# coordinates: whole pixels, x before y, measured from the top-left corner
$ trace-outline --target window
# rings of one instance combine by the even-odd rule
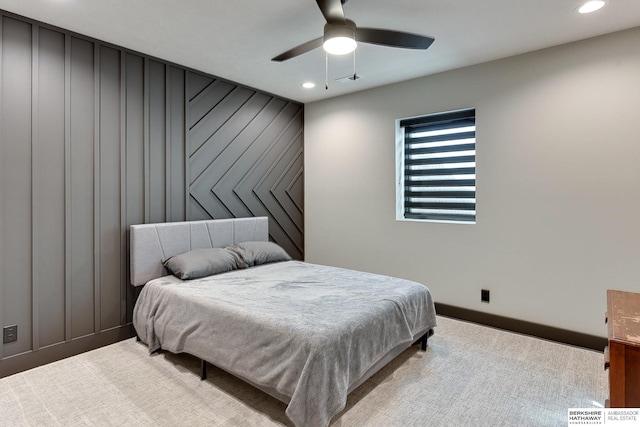
[[[476,218],[475,109],[465,109],[399,120],[396,122],[397,136],[397,219],[474,223]]]

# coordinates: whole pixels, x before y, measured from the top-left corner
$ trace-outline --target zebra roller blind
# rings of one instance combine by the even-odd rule
[[[402,210],[404,219],[475,223],[476,215],[476,174],[475,145],[476,139],[475,108],[428,115],[399,121],[400,132],[402,136],[403,164],[401,168],[403,181],[402,192]]]

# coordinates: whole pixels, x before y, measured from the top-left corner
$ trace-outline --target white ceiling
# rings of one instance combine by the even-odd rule
[[[356,51],[357,73],[364,77],[354,82],[340,83],[333,80],[353,73],[353,56],[329,58],[329,89],[325,90],[325,55],[321,48],[283,63],[271,62],[271,58],[293,47],[322,35],[324,20],[314,0],[0,0],[0,9],[45,22],[82,34],[211,74],[215,76],[301,102],[309,102],[492,60],[634,27],[640,26],[640,0],[609,0],[604,9],[589,15],[578,15],[576,11],[582,0],[350,0],[344,7],[346,17],[355,21],[358,26],[390,29],[427,35],[436,39],[426,52],[361,44]],[[309,91],[300,86],[305,81],[314,81],[318,85]]]

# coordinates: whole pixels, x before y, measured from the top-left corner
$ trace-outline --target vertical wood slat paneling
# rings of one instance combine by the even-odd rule
[[[59,343],[64,341],[65,320],[64,315],[65,297],[65,127],[64,83],[65,79],[65,41],[63,33],[41,28],[33,36],[38,38],[37,66],[34,62],[34,80],[33,163],[34,200],[33,211],[33,285],[34,289],[33,322],[38,325],[34,330],[34,349]]]
[[[150,220],[151,189],[150,170],[150,126],[150,95],[149,91],[150,83],[150,59],[145,57],[143,70],[144,76],[143,82],[144,86],[143,94],[144,98],[143,120],[144,126],[143,134],[144,138],[143,154],[144,160],[144,165],[143,169],[144,175],[144,222],[149,224]]]
[[[170,167],[167,171],[167,175],[171,177],[168,182],[171,187],[170,190],[169,221],[183,221],[187,218],[185,210],[186,203],[185,202],[186,185],[185,174],[185,139],[184,130],[186,122],[185,119],[185,71],[172,66],[170,77],[170,90],[168,94],[169,106],[169,118],[166,122],[170,123],[168,143],[169,141],[169,151],[168,156],[170,160]]]
[[[72,338],[75,339],[95,332],[95,254],[95,169],[95,149],[96,137],[94,128],[95,122],[95,75],[94,44],[72,36],[71,45],[71,160],[70,168],[71,176],[71,215],[72,219],[71,258],[71,294]]]
[[[126,175],[127,179],[126,186],[126,225],[145,222],[145,215],[147,203],[147,171],[148,167],[146,157],[146,120],[144,116],[146,108],[144,59],[127,53],[125,61],[127,65],[126,76],[126,112],[125,130],[126,134]]]
[[[147,174],[148,164],[146,158],[146,136],[147,121],[145,117],[146,106],[145,85],[145,59],[136,55],[125,53],[126,70],[125,93],[125,120],[124,124],[126,145],[125,184],[126,191],[125,206],[125,229],[132,224],[137,224],[145,222],[147,199]],[[133,290],[127,280],[127,322],[131,321],[133,305]]]
[[[0,261],[0,279],[2,283],[2,325],[18,324],[18,341],[3,345],[3,356],[7,357],[29,351],[32,343],[32,243],[32,86],[32,25],[7,17],[2,17],[2,72],[0,108],[0,120],[3,126],[0,130],[0,215],[2,231],[2,257]]]
[[[119,169],[120,177],[120,271],[120,324],[123,325],[127,323],[127,304],[129,284],[127,271],[128,261],[127,250],[128,246],[126,222],[127,224],[127,208],[126,204],[127,200],[126,194],[127,172],[126,165],[127,163],[126,152],[126,55],[123,51],[119,51],[120,67],[120,86],[119,90],[120,98],[120,161]]]
[[[149,211],[148,223],[166,222],[167,216],[165,199],[166,195],[166,163],[165,159],[166,153],[165,128],[166,114],[166,105],[165,101],[166,95],[166,66],[152,59],[148,64],[149,68],[148,77],[148,113],[145,115],[149,117],[148,128],[148,144],[149,174],[148,178],[149,184]]]
[[[191,150],[189,136],[191,117],[189,105],[191,88],[189,75],[185,71],[184,80],[184,94],[183,98],[184,106],[184,114],[183,131],[184,145],[183,143],[184,150],[183,154],[184,174],[183,173],[184,181],[184,207],[185,219],[192,219],[191,210],[191,200],[190,193],[188,190],[190,173],[190,162],[189,162]]]
[[[254,155],[275,142],[267,140],[283,132],[273,130],[281,120],[273,120],[283,108],[301,111],[301,107],[283,100],[99,42],[16,17],[0,13],[0,181],[11,184],[0,186],[0,323],[19,325],[19,342],[0,346],[0,377],[8,374],[5,361],[26,360],[25,364],[50,362],[64,352],[53,348],[83,348],[76,341],[86,342],[94,336],[117,336],[108,332],[130,323],[136,294],[129,284],[128,227],[132,224],[154,221],[178,221],[194,218],[188,180],[194,164],[199,165],[198,154],[189,155],[209,139],[202,130],[224,128],[223,133],[214,136],[229,164],[247,164],[241,155],[250,148]],[[192,144],[191,120],[196,120],[203,138]],[[201,208],[194,216],[210,217]],[[219,111],[226,111],[232,117],[220,117]],[[189,104],[194,101],[198,104],[195,113]],[[244,97],[226,99],[230,93]],[[244,210],[242,216],[253,214],[251,210]]]
[[[32,24],[31,73],[31,189],[31,226],[32,230],[31,239],[31,293],[32,299],[31,308],[32,336],[31,349],[35,351],[40,348],[39,332],[40,314],[39,290],[41,285],[37,269],[37,267],[41,261],[40,257],[38,240],[41,236],[37,213],[43,208],[39,202],[40,194],[39,183],[35,176],[37,172],[37,167],[40,163],[38,154],[39,138],[39,117],[38,113],[39,85],[38,71],[40,67],[39,62],[39,27]]]
[[[101,48],[99,44],[92,43],[93,51],[93,236],[93,305],[94,321],[93,332],[98,334],[101,330],[101,306],[100,302],[101,296],[101,259],[100,255],[101,241],[100,224],[101,226],[101,200],[100,195],[101,173],[100,151],[101,145],[100,137],[101,99],[100,87],[101,81]]]
[[[100,50],[100,64],[99,73],[100,77],[99,92],[100,107],[99,122],[99,179],[100,221],[96,228],[99,232],[99,258],[100,274],[97,288],[99,292],[98,303],[100,316],[100,331],[120,326],[121,263],[120,258],[121,245],[120,190],[121,160],[120,145],[121,114],[120,77],[121,72],[119,51],[103,46]]]
[[[40,346],[45,347],[66,341],[65,328],[66,246],[65,199],[67,193],[65,167],[67,163],[65,90],[66,84],[66,41],[63,33],[43,28],[39,29],[39,62],[34,79],[38,79],[38,94],[33,101],[37,102],[38,122],[33,124],[39,128],[39,138],[34,139],[34,150],[41,152],[37,161],[34,156],[34,181],[38,182],[38,195],[34,200],[40,200],[40,207],[34,207],[34,245],[38,245],[41,257],[34,256],[34,287],[39,294],[40,306],[34,305],[34,315],[37,310],[40,317],[39,338]]]
[[[165,77],[164,81],[165,85],[164,91],[165,95],[164,100],[164,155],[165,163],[164,167],[165,173],[164,185],[165,193],[164,197],[165,203],[165,221],[170,221],[171,215],[172,186],[170,181],[172,176],[171,171],[171,166],[172,162],[171,155],[171,140],[170,142],[172,121],[170,102],[171,103],[171,66],[165,66]]]
[[[64,200],[65,212],[65,275],[65,326],[64,333],[66,342],[70,342],[72,338],[72,265],[71,261],[72,221],[71,196],[71,86],[71,36],[65,33],[64,68],[65,66],[64,89],[64,144],[65,166],[64,170],[65,180]]]
[[[3,136],[2,128],[3,130],[3,85],[4,79],[3,70],[4,58],[3,54],[4,28],[4,16],[0,15],[0,141]],[[0,274],[2,274],[4,269],[3,258],[4,260],[4,246],[2,242],[4,242],[4,211],[0,206]],[[4,285],[0,281],[0,322],[4,322],[3,309],[3,291]],[[4,166],[2,160],[3,145],[0,142],[0,167]],[[4,357],[4,345],[0,345],[0,362]],[[4,196],[3,191],[0,186],[0,199]],[[0,171],[0,179],[3,179],[2,174]]]

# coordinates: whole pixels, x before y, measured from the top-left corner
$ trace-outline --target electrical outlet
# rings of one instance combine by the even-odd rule
[[[482,289],[481,292],[481,302],[489,303],[490,301],[490,291],[488,290]]]
[[[3,328],[3,344],[9,343],[17,341],[17,325],[11,325]]]

